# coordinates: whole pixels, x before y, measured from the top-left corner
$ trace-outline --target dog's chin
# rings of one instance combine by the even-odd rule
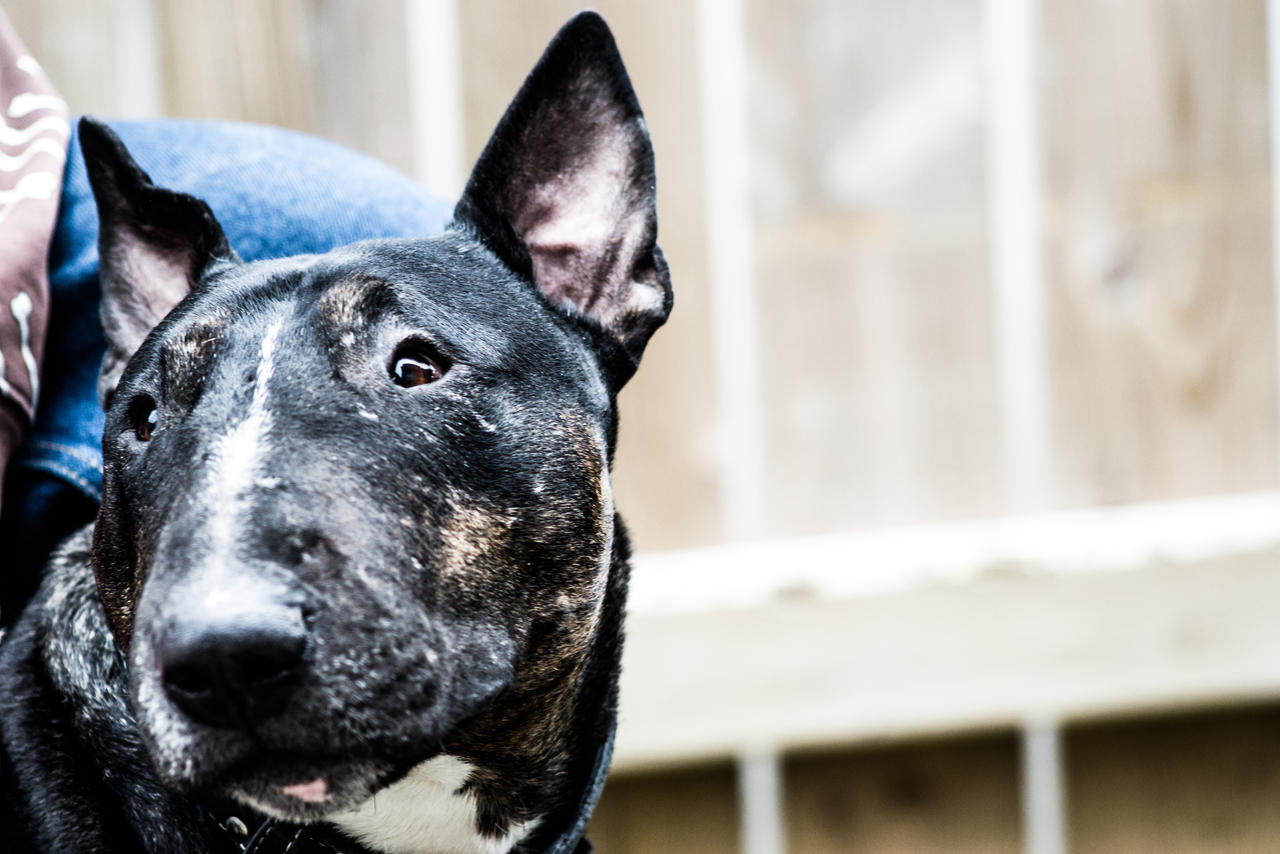
[[[171,790],[196,797],[232,798],[272,817],[298,822],[317,821],[330,813],[354,807],[413,766],[439,753],[442,728],[433,725],[436,716],[428,712],[413,716],[417,725],[397,732],[364,735],[356,740],[285,719],[275,720],[253,732],[212,727],[193,722],[167,701],[154,680],[138,679],[133,700],[144,745],[160,782]]]
[[[303,824],[321,820],[333,813],[352,809],[401,776],[411,767],[436,755],[439,749],[403,749],[403,758],[391,759],[385,757],[340,755],[273,749],[257,745],[250,747],[247,740],[233,746],[215,759],[206,751],[192,751],[206,761],[187,761],[181,774],[161,776],[168,788],[199,798],[228,799],[242,803],[269,817]]]
[[[322,760],[266,752],[230,769],[215,786],[224,794],[270,817],[297,823],[308,823],[321,820],[332,813],[355,807],[389,782],[396,770],[386,763],[367,760]]]

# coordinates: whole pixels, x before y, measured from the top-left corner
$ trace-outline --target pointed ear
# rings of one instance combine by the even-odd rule
[[[602,18],[591,11],[574,16],[557,34],[507,110],[480,157],[455,212],[456,223],[470,228],[514,272],[534,283],[552,304],[593,321],[621,345],[620,363],[611,366],[618,387],[631,375],[651,334],[664,322],[672,305],[671,278],[657,239],[654,156],[643,116],[612,35]]]
[[[105,407],[125,365],[155,325],[191,290],[208,268],[217,260],[239,260],[230,248],[222,229],[206,203],[192,196],[156,187],[132,158],[120,139],[107,125],[88,117],[79,122],[79,139],[98,210],[101,299],[101,318],[107,345],[98,385],[99,399]]]

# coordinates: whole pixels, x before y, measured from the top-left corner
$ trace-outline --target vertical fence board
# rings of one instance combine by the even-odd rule
[[[1264,2],[1046,0],[1043,29],[1046,58],[1042,105],[1049,218],[1047,249],[1057,502],[1070,504],[1145,499],[1276,486],[1276,390],[1269,206],[1269,172]]]
[[[310,91],[312,83],[307,72],[304,46],[299,34],[303,31],[302,8],[298,0],[274,0],[265,4],[246,0],[157,0],[158,29],[162,40],[161,63],[165,77],[165,110],[169,115],[262,122],[305,130],[313,126]]]
[[[806,854],[838,854],[862,852],[869,854],[1003,854],[1017,854],[1021,849],[1017,780],[1017,743],[1010,736],[992,736],[799,757],[788,761],[786,813],[789,827],[789,850]]]
[[[657,332],[646,353],[643,368],[620,396],[621,425],[616,471],[617,504],[631,526],[637,548],[668,548],[713,542],[719,537],[716,437],[710,369],[708,302],[704,256],[703,204],[695,70],[693,12],[690,5],[669,0],[634,5],[615,0],[596,5],[612,26],[643,107],[654,142],[658,171],[659,239],[671,266],[677,304],[669,324]],[[474,157],[553,32],[581,6],[571,0],[542,0],[514,5],[488,0],[460,3],[468,157]]]
[[[918,0],[889,6],[871,1],[813,0],[787,6],[750,0],[748,25],[755,72],[752,83],[754,170],[766,418],[767,474],[772,534],[812,533],[869,525],[990,514],[1003,508],[1003,496],[986,252],[979,3]]]
[[[305,39],[307,68],[312,84],[310,88],[312,132],[378,157],[409,175],[413,173],[415,144],[409,105],[409,80],[408,45],[405,30],[405,3],[399,2],[350,3],[345,0],[303,0],[302,31],[294,36]]]
[[[588,829],[588,835],[597,850],[606,854],[662,854],[667,851],[688,854],[735,854],[739,851],[733,768],[713,767],[672,772],[610,778]]]
[[[1280,707],[1096,725],[1069,731],[1066,740],[1070,834],[1073,850],[1090,854],[1258,854],[1277,850],[1280,824]]]

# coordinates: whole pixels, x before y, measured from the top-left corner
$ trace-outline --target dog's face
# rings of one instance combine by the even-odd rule
[[[591,648],[611,565],[614,518],[609,479],[616,393],[671,307],[670,283],[656,239],[652,153],[638,107],[604,22],[588,14],[567,25],[535,68],[477,164],[450,231],[429,239],[367,242],[321,255],[252,263],[238,261],[209,209],[194,198],[155,188],[105,127],[85,122],[80,135],[101,215],[103,317],[109,344],[101,383],[106,407],[104,499],[94,536],[94,572],[112,631],[128,658],[131,696],[145,742],[162,779],[172,787],[228,793],[275,815],[309,821],[353,806],[408,767],[434,755],[516,687],[571,683]]]

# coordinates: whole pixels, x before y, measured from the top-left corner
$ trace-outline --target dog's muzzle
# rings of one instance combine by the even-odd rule
[[[281,591],[266,595],[260,590],[246,595],[240,592],[218,591],[194,597],[175,608],[156,642],[156,659],[164,691],[172,703],[192,720],[216,727],[248,729],[284,709],[292,693],[307,649],[307,629],[301,604]]]

